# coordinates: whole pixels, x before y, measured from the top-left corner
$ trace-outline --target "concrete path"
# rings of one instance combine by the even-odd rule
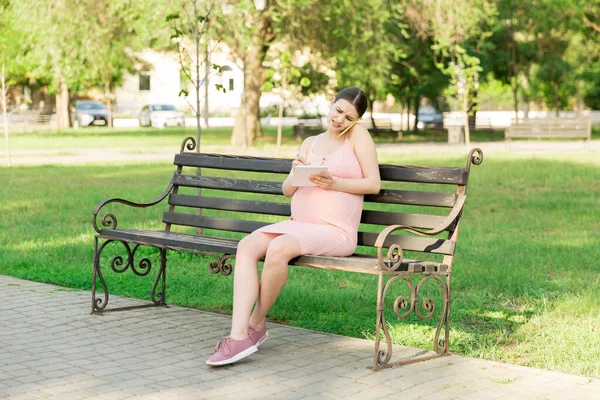
[[[371,372],[373,341],[326,334],[268,323],[270,339],[261,346],[260,351],[244,361],[232,366],[217,368],[207,367],[204,363],[216,342],[229,329],[230,317],[178,307],[149,308],[95,315],[89,315],[91,292],[76,290],[0,276],[0,398],[15,399],[291,399],[454,399],[600,399],[600,380],[452,355],[447,357],[378,372]],[[111,306],[137,304],[134,300],[111,296]],[[409,355],[420,350],[397,347],[394,354]]]
[[[468,147],[464,144],[430,143],[403,143],[377,144],[377,151],[380,156],[396,155],[401,157],[406,154],[413,156],[429,156],[441,153],[447,155],[466,156],[471,148],[478,147],[482,149],[485,157],[520,158],[524,157],[560,159],[600,163],[600,140],[592,140],[586,144],[581,140],[571,141],[514,141],[509,148],[504,142],[474,142]],[[96,148],[17,150],[11,150],[10,155],[12,166],[37,165],[67,165],[100,164],[116,162],[121,163],[137,163],[172,162],[174,154],[180,152],[180,143],[175,139],[173,145],[167,148],[158,146],[152,147],[118,147]],[[253,156],[275,156],[275,146],[243,149],[226,146],[203,144],[202,151],[208,153],[235,154]],[[298,145],[286,145],[281,148],[280,157],[294,157],[298,149]],[[5,165],[5,154],[4,149],[0,148],[0,164]]]

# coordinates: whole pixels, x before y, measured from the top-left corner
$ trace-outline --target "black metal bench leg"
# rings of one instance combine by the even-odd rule
[[[384,307],[385,292],[383,286],[383,274],[379,272],[378,277],[377,310],[377,316],[375,338],[375,342],[373,364],[373,370],[375,371],[386,367],[392,355],[392,344],[385,320]],[[380,350],[382,332],[384,336],[386,348],[385,350]]]
[[[160,254],[160,267],[155,281],[152,288],[151,295],[152,302],[156,305],[166,305],[166,249],[162,248],[159,248]],[[157,293],[156,290],[160,282],[161,286],[161,290]]]
[[[94,257],[93,262],[92,285],[92,298],[91,313],[100,312],[108,305],[109,295],[108,287],[103,277],[100,266],[100,254],[107,244],[111,243],[113,240],[108,240],[98,247],[98,237],[94,237]],[[98,279],[104,293],[104,297],[97,297],[96,293]]]

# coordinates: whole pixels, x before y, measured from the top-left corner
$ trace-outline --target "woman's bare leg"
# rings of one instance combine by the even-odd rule
[[[256,302],[259,292],[258,264],[258,260],[265,256],[269,245],[278,235],[256,232],[245,237],[239,242],[236,254],[236,261],[234,273],[234,288],[233,303],[232,324],[230,336],[234,339],[239,340],[244,339],[247,335],[248,323],[252,309]]]
[[[252,326],[258,330],[263,328],[267,313],[270,310],[286,283],[288,278],[288,263],[291,259],[300,255],[301,251],[300,243],[294,236],[285,234],[273,239],[268,246],[260,281],[260,293],[255,307],[249,321]]]

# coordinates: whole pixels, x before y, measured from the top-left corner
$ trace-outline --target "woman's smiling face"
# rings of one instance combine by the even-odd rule
[[[330,110],[328,114],[328,124],[330,129],[334,132],[340,132],[355,121],[359,117],[355,106],[348,101],[344,99],[340,99],[331,104]]]

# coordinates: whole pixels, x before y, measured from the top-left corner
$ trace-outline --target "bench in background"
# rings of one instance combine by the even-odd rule
[[[360,123],[364,125],[370,132],[374,136],[378,136],[386,134],[394,134],[396,137],[401,130],[394,125],[389,117],[384,117],[382,118],[378,117],[370,118],[372,117],[367,117],[362,119]]]
[[[289,265],[352,272],[377,276],[377,287],[373,284],[373,305],[376,318],[373,370],[441,356],[448,354],[451,291],[450,280],[471,165],[480,165],[484,157],[480,149],[473,149],[469,153],[465,167],[412,166],[380,164],[382,190],[376,195],[366,195],[356,253],[347,257],[332,257],[305,255],[292,260]],[[211,256],[216,260],[209,263],[210,272],[228,275],[233,271],[230,260],[235,257],[238,242],[241,237],[267,224],[290,218],[290,201],[282,195],[282,182],[291,169],[291,159],[248,157],[195,153],[195,139],[187,138],[174,158],[176,169],[169,184],[160,197],[150,203],[137,203],[117,198],[102,201],[93,212],[93,225],[95,230],[92,287],[92,313],[105,311],[109,298],[109,288],[101,265],[106,261],[113,273],[123,273],[129,269],[136,275],[148,275],[153,268],[151,259],[136,253],[141,245],[158,249],[159,266],[150,295],[152,302],[142,306],[165,305],[167,252],[186,252]],[[433,344],[435,352],[418,358],[391,363],[392,345],[385,312],[403,318],[413,315],[422,320],[438,318]],[[164,200],[168,203],[162,217],[163,228],[152,230],[122,228],[112,207],[123,205],[142,208],[155,206]],[[116,250],[125,255],[114,255],[114,248],[102,259],[102,251],[111,243],[120,243]],[[407,258],[403,251],[409,251],[418,258]],[[197,175],[197,168],[201,168],[201,175]]]
[[[298,142],[301,142],[308,137],[311,136],[317,135],[326,131],[327,128],[323,126],[321,119],[314,118],[316,119],[305,119],[299,120],[297,124],[293,128],[294,136]]]
[[[505,142],[510,145],[512,138],[518,138],[540,139],[545,138],[579,138],[584,139],[584,145],[587,145],[591,137],[591,118],[539,118],[534,119],[512,119],[511,124],[505,131]]]

